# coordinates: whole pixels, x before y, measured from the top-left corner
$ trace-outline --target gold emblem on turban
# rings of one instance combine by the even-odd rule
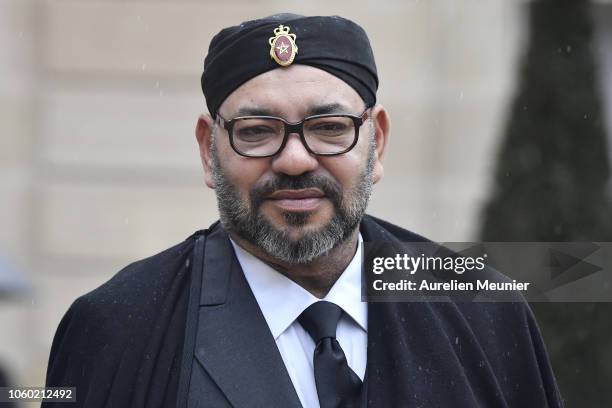
[[[274,31],[275,36],[269,38],[270,50],[270,55],[273,60],[281,66],[288,66],[293,62],[298,50],[296,42],[296,35],[289,33],[291,27],[280,25]]]

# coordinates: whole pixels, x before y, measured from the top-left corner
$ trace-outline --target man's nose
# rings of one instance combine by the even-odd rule
[[[272,158],[272,169],[276,172],[278,172],[293,176],[297,176],[306,172],[315,170],[318,165],[318,161],[315,155],[312,154],[307,151],[299,135],[295,133],[291,133],[288,137],[286,144],[281,152]]]

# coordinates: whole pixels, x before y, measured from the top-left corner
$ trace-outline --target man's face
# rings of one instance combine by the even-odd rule
[[[341,155],[327,157],[313,155],[306,150],[298,134],[291,134],[283,150],[275,156],[264,158],[249,158],[238,155],[231,147],[227,131],[217,124],[213,131],[208,183],[216,192],[222,223],[228,230],[255,245],[274,258],[289,263],[307,263],[322,255],[349,237],[359,223],[365,211],[373,183],[379,178],[373,175],[378,156],[375,147],[372,122],[366,121],[359,130],[359,138],[355,148]],[[253,115],[278,116],[292,123],[314,114],[329,113],[360,115],[366,109],[363,100],[351,87],[341,80],[322,70],[302,65],[295,65],[288,68],[269,71],[250,80],[234,91],[220,106],[219,115],[228,120],[238,116]]]

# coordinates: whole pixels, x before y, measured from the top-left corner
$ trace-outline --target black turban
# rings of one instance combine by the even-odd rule
[[[321,69],[339,78],[355,89],[369,107],[375,105],[378,82],[377,72],[373,54],[368,38],[364,30],[354,22],[337,16],[317,16],[309,17],[293,14],[278,14],[264,18],[245,22],[239,25],[223,29],[212,39],[204,64],[204,70],[201,80],[202,87],[210,113],[215,117],[219,107],[228,95],[245,82],[258,75],[282,66],[270,54],[270,38],[275,36],[275,31],[280,25],[289,26],[290,34],[295,34],[295,44],[297,48],[293,63],[308,65]]]

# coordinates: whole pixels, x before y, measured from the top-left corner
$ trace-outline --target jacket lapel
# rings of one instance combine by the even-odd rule
[[[203,272],[203,285],[200,303],[197,343],[195,349],[195,357],[226,396],[232,405],[237,407],[264,406],[302,407],[273,337],[245,278],[236,257],[226,232],[219,225],[207,238],[204,255]]]

